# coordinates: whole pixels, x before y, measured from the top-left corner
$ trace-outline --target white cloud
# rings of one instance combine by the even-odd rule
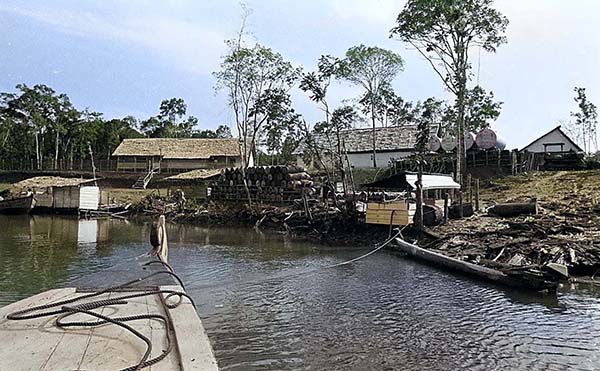
[[[332,0],[331,5],[337,16],[343,20],[356,21],[358,20],[372,24],[381,24],[392,25],[397,15],[403,7],[405,1],[393,0]]]
[[[30,18],[56,28],[63,32],[81,36],[94,37],[112,40],[148,49],[163,58],[173,66],[195,73],[208,75],[217,68],[219,60],[225,49],[224,41],[226,37],[224,33],[204,27],[199,23],[152,14],[131,14],[116,16],[102,15],[86,11],[54,8],[40,9],[30,9],[22,7],[8,7],[0,5],[0,11],[7,12]]]

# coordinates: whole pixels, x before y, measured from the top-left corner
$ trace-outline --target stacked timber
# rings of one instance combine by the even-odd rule
[[[225,169],[219,180],[211,184],[211,198],[217,200],[222,200],[243,201],[248,199],[247,188],[251,198],[260,201],[290,202],[314,191],[313,187],[314,183],[311,177],[302,167],[290,165],[288,166],[279,166],[249,167],[244,171],[238,168],[233,168]]]
[[[411,204],[406,200],[397,200],[399,201],[385,202],[370,202],[367,204],[366,221],[367,224],[378,224],[399,226],[400,225],[407,225],[413,222],[414,215],[416,208],[415,204]]]

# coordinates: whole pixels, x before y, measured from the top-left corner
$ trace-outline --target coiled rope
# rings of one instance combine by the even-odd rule
[[[54,303],[41,305],[10,313],[6,318],[10,320],[25,320],[44,317],[56,316],[55,325],[60,328],[75,327],[96,327],[109,323],[124,328],[143,341],[146,345],[146,350],[142,358],[137,364],[121,369],[121,371],[136,371],[157,363],[166,357],[172,351],[174,342],[172,338],[170,321],[162,314],[143,314],[119,317],[110,317],[92,310],[112,305],[124,305],[128,303],[127,299],[153,295],[158,295],[164,307],[171,309],[178,307],[182,302],[185,296],[195,308],[195,304],[192,298],[185,292],[173,290],[157,289],[121,295],[113,298],[81,302],[83,301],[107,293],[129,288],[135,288],[136,284],[158,275],[169,275],[177,280],[181,287],[184,288],[182,281],[171,269],[169,265],[161,260],[149,262],[143,265],[161,264],[170,269],[155,272],[144,277],[129,281],[125,283],[88,294]],[[152,343],[146,336],[125,322],[148,319],[162,322],[165,327],[167,342],[167,347],[161,354],[149,360],[152,350]],[[65,321],[68,317],[78,313],[85,314],[96,319],[92,321]],[[169,299],[176,296],[179,300],[170,304]],[[164,300],[161,294],[165,294]]]

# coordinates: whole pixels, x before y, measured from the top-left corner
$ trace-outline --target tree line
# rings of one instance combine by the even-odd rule
[[[382,34],[409,46],[425,59],[453,97],[451,101],[430,97],[420,101],[405,100],[393,87],[393,80],[407,68],[401,54],[376,46],[359,45],[351,47],[341,56],[321,55],[312,70],[306,71],[288,61],[278,52],[258,42],[247,42],[246,22],[252,12],[245,7],[240,28],[235,38],[226,41],[227,50],[215,75],[215,89],[225,94],[233,117],[231,124],[240,139],[243,169],[249,164],[251,155],[258,164],[283,164],[294,160],[293,152],[303,142],[303,149],[326,171],[333,171],[344,180],[349,166],[345,153],[342,132],[364,122],[372,128],[373,167],[376,166],[376,127],[414,125],[419,128],[418,146],[424,146],[425,138],[434,133],[440,136],[450,133],[458,138],[457,165],[459,180],[465,169],[464,132],[477,132],[499,118],[503,103],[495,100],[494,93],[472,83],[471,53],[477,49],[493,53],[507,41],[504,35],[509,20],[493,7],[493,0],[454,0],[450,1],[408,0],[387,33]],[[107,160],[122,139],[140,137],[201,137],[208,138],[231,137],[231,131],[227,125],[221,125],[215,130],[197,130],[198,118],[187,114],[187,106],[181,97],[162,101],[155,116],[142,120],[129,116],[119,119],[105,119],[101,113],[75,109],[66,94],[58,93],[44,85],[27,86],[21,83],[15,93],[0,93],[0,166],[39,169],[71,169],[89,159],[92,154],[99,160]],[[596,107],[587,100],[584,89],[576,88],[579,113],[574,113],[571,128],[586,149],[596,145]],[[321,119],[309,124],[295,109],[291,94],[297,88],[312,101],[322,113]],[[357,86],[362,93],[334,105],[329,88],[335,83]],[[329,145],[326,153],[318,145],[318,138],[326,138]]]
[[[504,32],[509,20],[492,7],[492,0],[457,0],[449,1],[409,0],[398,16],[396,25],[392,27],[387,36],[397,39],[412,46],[429,62],[446,87],[456,97],[452,103],[432,97],[420,102],[405,101],[393,88],[392,82],[405,68],[404,59],[396,52],[375,46],[357,45],[348,49],[342,58],[324,54],[319,58],[314,71],[306,72],[294,66],[279,53],[257,42],[247,44],[244,39],[246,21],[251,12],[245,9],[237,37],[226,42],[229,49],[215,75],[217,82],[216,88],[226,94],[246,155],[243,164],[247,163],[250,152],[256,156],[261,147],[272,157],[286,161],[290,150],[301,141],[309,145],[319,133],[333,138],[331,154],[325,158],[319,149],[314,148],[313,154],[326,170],[326,159],[344,180],[347,165],[344,161],[344,146],[340,132],[353,126],[360,117],[369,122],[372,129],[373,166],[376,167],[376,126],[419,124],[423,128],[436,127],[440,135],[448,131],[463,139],[465,131],[476,131],[487,126],[500,115],[502,102],[496,102],[492,93],[479,86],[469,86],[470,72],[469,51],[476,46],[493,53],[505,41]],[[310,126],[292,107],[290,91],[297,86],[323,111],[323,119]],[[328,91],[334,81],[344,82],[360,87],[361,94],[338,106],[332,106]],[[464,168],[465,147],[459,145],[457,169]]]
[[[87,108],[80,110],[75,107],[66,94],[57,92],[48,86],[41,84],[31,87],[24,84],[18,84],[15,92],[0,92],[0,169],[64,170],[81,169],[89,167],[92,155],[97,164],[109,160],[112,153],[123,139],[148,137],[153,138],[169,137],[174,138],[232,138],[229,126],[221,125],[215,130],[197,130],[198,118],[187,114],[187,106],[182,98],[173,98],[162,101],[157,115],[140,121],[132,116],[108,119],[100,112],[92,111]]]

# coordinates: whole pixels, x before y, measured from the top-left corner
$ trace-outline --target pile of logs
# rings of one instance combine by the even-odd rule
[[[249,167],[244,172],[238,168],[225,169],[219,180],[211,184],[211,199],[218,200],[244,201],[248,199],[248,195],[246,191],[247,185],[251,199],[259,201],[284,202],[290,202],[300,198],[304,195],[308,195],[314,193],[313,182],[311,177],[303,168],[292,165],[286,166]]]

